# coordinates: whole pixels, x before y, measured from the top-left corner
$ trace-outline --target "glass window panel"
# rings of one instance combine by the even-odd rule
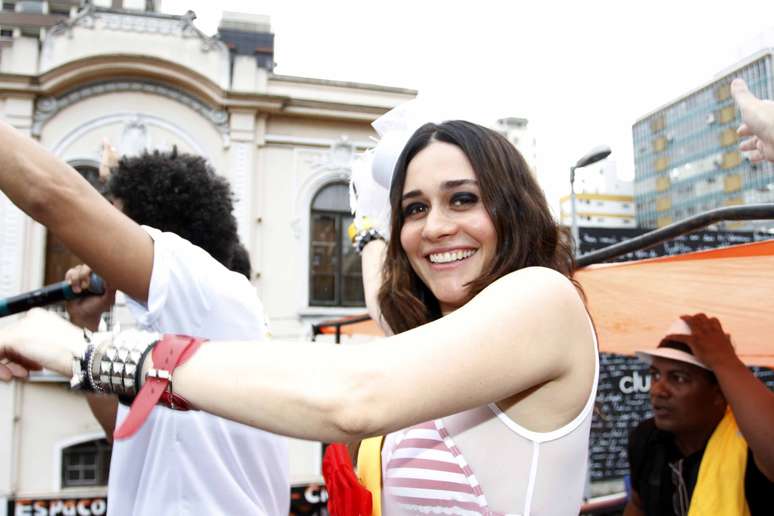
[[[312,279],[312,300],[315,302],[327,304],[335,303],[336,299],[335,292],[335,275],[315,274]]]
[[[361,306],[365,304],[364,294],[362,284],[362,278],[360,275],[354,276],[344,275],[342,279],[342,304],[352,306]]]
[[[62,452],[62,487],[107,485],[111,450],[110,445],[103,439],[79,444],[66,448]]]
[[[336,259],[336,217],[332,215],[320,214],[315,214],[312,219],[312,228],[311,232],[312,236],[311,249],[311,271],[312,275],[323,273],[331,274],[334,273],[337,266]]]
[[[339,183],[326,186],[315,196],[310,216],[310,304],[341,306],[364,306],[364,298],[362,287],[362,274],[360,257],[354,251],[348,233],[348,228],[353,219],[349,211],[347,184]]]
[[[327,186],[318,192],[313,201],[312,206],[312,210],[340,211],[349,212],[349,199],[348,186],[343,183],[336,183]]]

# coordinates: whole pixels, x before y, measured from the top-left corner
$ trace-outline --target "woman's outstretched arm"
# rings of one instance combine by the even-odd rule
[[[402,334],[357,346],[340,346],[317,343],[283,343],[209,342],[174,372],[174,390],[202,410],[279,434],[325,441],[346,441],[383,433],[513,396],[530,388],[562,380],[572,373],[574,364],[593,362],[590,328],[584,306],[571,283],[554,271],[531,267],[500,278],[463,307],[441,319]],[[50,334],[29,326],[0,332],[0,358],[17,359],[21,357],[69,375],[69,349],[78,347],[71,332],[60,327],[57,340]],[[582,399],[588,398],[594,369],[583,383]],[[0,376],[11,376],[7,366],[0,366]]]

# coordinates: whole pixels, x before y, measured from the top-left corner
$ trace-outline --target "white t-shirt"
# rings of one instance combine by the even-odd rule
[[[286,516],[289,512],[288,450],[285,438],[198,411],[176,411],[156,406],[141,429],[131,438],[114,442],[108,491],[109,515],[213,515],[218,514]],[[160,332],[185,334],[211,339],[263,340],[267,338],[267,325],[262,305],[253,287],[243,275],[228,270],[204,251],[176,235],[143,227],[154,240],[154,261],[147,306],[129,299],[129,306],[140,327]],[[126,417],[129,408],[119,403],[117,425]]]

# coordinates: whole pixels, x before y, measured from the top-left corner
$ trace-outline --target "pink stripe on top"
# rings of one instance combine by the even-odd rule
[[[472,470],[452,440],[440,419],[418,425],[402,431],[395,447],[389,451],[389,459],[384,469],[382,494],[386,505],[397,509],[403,514],[493,515],[500,514],[490,510],[481,488]]]

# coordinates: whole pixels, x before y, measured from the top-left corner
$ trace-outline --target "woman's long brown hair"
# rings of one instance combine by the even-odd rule
[[[401,333],[441,317],[440,305],[437,299],[413,270],[400,243],[400,235],[404,222],[401,201],[408,165],[417,153],[434,141],[450,143],[461,149],[471,164],[477,177],[483,203],[495,227],[498,246],[495,258],[480,278],[470,283],[470,297],[474,296],[497,279],[511,272],[530,266],[544,266],[558,271],[570,279],[582,295],[580,285],[572,279],[575,264],[571,248],[571,238],[554,221],[542,192],[523,157],[511,143],[497,132],[466,121],[448,121],[441,124],[427,124],[418,129],[407,143],[396,164],[390,191],[391,217],[391,232],[383,272],[383,281],[378,294],[381,313],[395,334]],[[350,455],[355,464],[360,442],[348,443]]]
[[[441,124],[427,124],[418,129],[407,143],[396,164],[390,192],[391,216],[391,231],[383,273],[383,280],[378,296],[381,312],[394,333],[400,333],[441,317],[439,302],[414,271],[400,243],[400,235],[404,222],[401,201],[408,165],[417,153],[435,141],[449,143],[461,149],[471,164],[477,177],[483,202],[496,230],[498,248],[493,261],[479,278],[469,284],[471,298],[499,278],[511,272],[530,266],[542,266],[556,270],[572,280],[575,265],[569,238],[554,221],[542,192],[523,157],[509,141],[497,132],[466,121],[448,121]]]

